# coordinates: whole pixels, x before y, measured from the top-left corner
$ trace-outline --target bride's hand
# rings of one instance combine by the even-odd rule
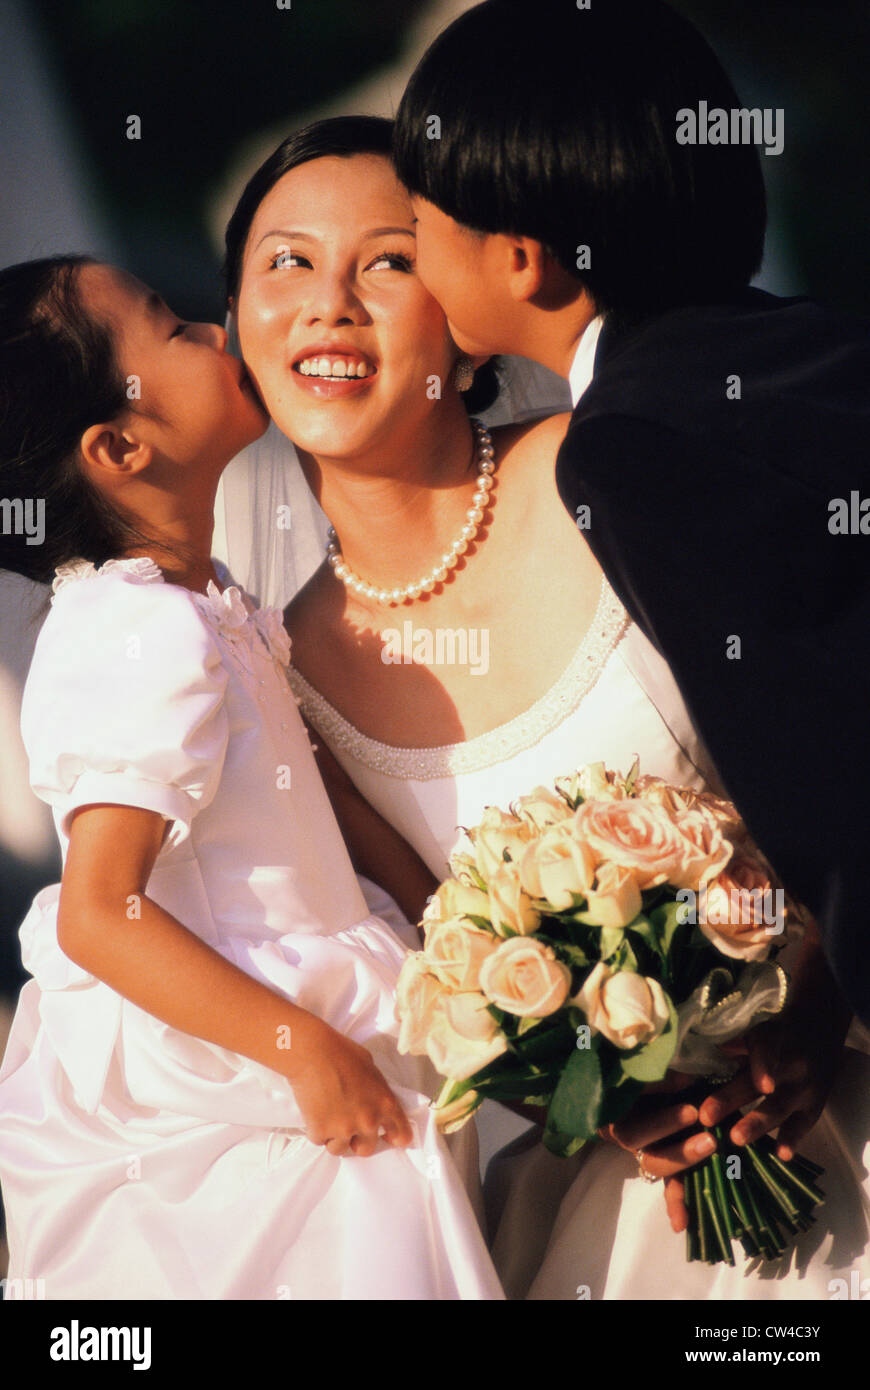
[[[319,1020],[312,1019],[304,1039],[306,1052],[304,1060],[296,1062],[288,1076],[305,1122],[307,1137],[336,1156],[371,1156],[382,1142],[395,1147],[407,1147],[415,1138],[406,1114],[366,1049]]]

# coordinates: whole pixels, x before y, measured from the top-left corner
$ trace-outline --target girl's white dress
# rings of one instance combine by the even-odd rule
[[[641,1182],[634,1157],[608,1144],[593,1145],[567,1161],[548,1154],[534,1128],[492,1161],[487,1177],[487,1209],[496,1266],[509,1296],[537,1299],[735,1299],[852,1297],[857,1283],[868,1297],[870,1273],[866,1255],[870,1220],[870,1047],[866,1030],[854,1026],[836,1088],[821,1121],[799,1149],[826,1168],[827,1201],[817,1225],[799,1239],[791,1256],[758,1272],[739,1261],[736,1269],[685,1262],[684,1239],[671,1232],[660,1185]],[[665,661],[629,617],[605,579],[592,626],[556,683],[531,708],[500,727],[463,743],[428,749],[395,748],[370,739],[355,728],[292,667],[289,675],[304,712],[370,802],[408,839],[438,878],[448,875],[448,856],[463,840],[457,827],[475,825],[487,804],[506,808],[513,799],[586,763],[600,761],[626,773],[637,754],[643,771],[679,785],[720,787]],[[494,1107],[488,1102],[478,1114],[483,1138]]]
[[[393,991],[406,949],[388,926],[369,914],[326,795],[286,673],[289,645],[277,610],[260,611],[234,587],[202,596],[168,583],[150,559],[68,567],[58,575],[52,607],[40,634],[24,696],[22,726],[34,789],[53,809],[64,855],[72,811],[101,801],[148,808],[166,816],[171,825],[147,886],[147,895],[238,967],[366,1047],[411,1118],[416,1143],[405,1151],[382,1146],[370,1158],[336,1157],[307,1140],[292,1088],[278,1072],[167,1026],[71,962],[59,949],[56,933],[57,884],[40,893],[20,931],[24,964],[33,977],[23,988],[0,1074],[0,1171],[8,1221],[11,1289],[32,1287],[49,1299],[500,1299],[503,1295],[454,1158],[427,1109],[437,1081],[427,1063],[397,1054]],[[118,931],[142,931],[133,901],[119,908]]]

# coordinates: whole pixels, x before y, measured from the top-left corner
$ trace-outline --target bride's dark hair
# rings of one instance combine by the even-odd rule
[[[240,283],[244,250],[254,217],[260,204],[271,189],[289,171],[312,160],[332,156],[346,157],[358,154],[380,154],[392,162],[393,122],[384,118],[360,115],[336,117],[313,122],[286,138],[260,166],[250,178],[226,227],[223,275],[227,298],[236,298]],[[461,397],[469,412],[475,414],[487,409],[498,397],[497,359],[491,359],[476,371],[472,386]]]
[[[738,108],[740,101],[714,53],[696,29],[659,0],[595,0],[587,10],[570,0],[488,0],[458,17],[429,47],[409,82],[396,116],[394,154],[398,174],[409,189],[474,231],[522,234],[539,241],[583,284],[599,308],[629,320],[674,305],[727,294],[745,287],[762,261],[767,203],[758,153],[753,145],[677,144],[677,111],[700,106]],[[590,247],[590,267],[578,269],[578,251]]]

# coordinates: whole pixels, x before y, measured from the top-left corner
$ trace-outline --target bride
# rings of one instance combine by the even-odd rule
[[[616,599],[583,536],[559,499],[552,467],[569,418],[563,411],[537,420],[521,388],[506,404],[511,422],[486,430],[472,423],[462,396],[490,405],[474,363],[458,356],[441,310],[416,277],[411,207],[390,163],[390,124],[370,117],[318,123],[285,141],[251,178],[228,227],[226,272],[230,308],[245,363],[272,417],[271,455],[255,448],[230,466],[223,497],[226,559],[236,578],[265,602],[286,601],[305,575],[294,567],[325,513],[334,528],[328,554],[288,605],[296,693],[304,713],[344,771],[332,777],[339,813],[352,847],[384,822],[408,841],[436,880],[446,875],[448,856],[488,803],[502,805],[582,763],[601,760],[624,771],[638,754],[643,771],[682,785],[722,789],[665,663]],[[828,1170],[827,1221],[798,1240],[792,1259],[761,1275],[685,1263],[655,1179],[675,1174],[705,1154],[695,1109],[676,1102],[623,1124],[618,1139],[629,1151],[603,1144],[571,1161],[549,1156],[534,1129],[495,1163],[490,1189],[494,1256],[509,1297],[703,1298],[828,1297],[828,1281],[853,1267],[866,1244],[857,1159],[830,1113],[800,1148]],[[803,1107],[818,1114],[832,1078],[807,1080]],[[320,510],[302,496],[285,436],[292,437],[305,480]],[[819,965],[812,941],[799,968],[805,981]],[[811,1044],[835,1063],[840,1036]],[[359,793],[378,815],[362,830]],[[548,379],[538,408],[554,404]]]

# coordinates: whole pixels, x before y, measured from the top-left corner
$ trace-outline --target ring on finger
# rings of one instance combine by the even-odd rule
[[[656,1183],[661,1179],[651,1174],[645,1169],[643,1161],[646,1155],[644,1150],[640,1149],[635,1151],[635,1155],[637,1162],[639,1175],[646,1183]]]

